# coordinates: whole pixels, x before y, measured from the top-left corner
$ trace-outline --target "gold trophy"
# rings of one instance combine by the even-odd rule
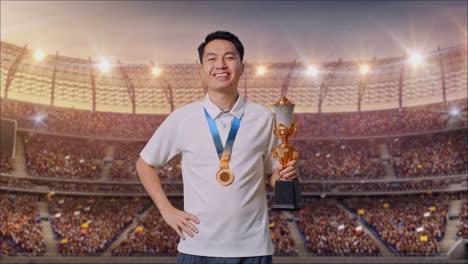
[[[298,159],[299,154],[296,148],[292,145],[288,143],[288,138],[297,136],[297,129],[295,120],[293,116],[295,105],[290,102],[286,97],[282,96],[274,105],[273,107],[275,111],[274,118],[274,135],[282,140],[282,143],[272,148],[272,154],[275,159],[277,159],[282,166],[282,169],[286,168],[288,162]],[[297,178],[293,180],[288,180],[280,178],[276,182],[275,186],[274,199],[272,206],[272,210],[279,211],[293,211],[302,209],[306,206],[300,194],[299,183]]]

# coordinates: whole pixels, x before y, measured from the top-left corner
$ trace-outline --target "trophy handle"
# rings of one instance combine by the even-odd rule
[[[273,113],[273,133],[276,137],[277,136],[276,121],[276,115],[277,114]]]
[[[293,160],[297,161],[299,157],[299,152],[295,149],[293,153],[293,155],[292,160]]]
[[[271,152],[273,157],[278,160],[279,160],[279,157],[276,151],[276,147],[273,147]]]
[[[290,128],[290,134],[291,136],[289,137],[296,137],[297,135],[296,117],[294,115],[293,120],[293,121]]]

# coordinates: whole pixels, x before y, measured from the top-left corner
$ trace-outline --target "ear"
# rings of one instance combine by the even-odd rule
[[[241,68],[241,73],[242,75],[244,71],[244,67],[245,65],[242,61]]]

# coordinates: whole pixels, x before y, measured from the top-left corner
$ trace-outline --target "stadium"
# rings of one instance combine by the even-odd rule
[[[355,61],[340,59],[309,65],[297,60],[262,64],[247,62],[239,83],[239,96],[269,107],[283,95],[296,104],[295,116],[299,134],[290,141],[299,149],[298,168],[301,192],[307,208],[296,212],[269,211],[270,234],[275,248],[273,263],[465,263],[468,256],[468,153],[467,149],[468,109],[468,43],[462,43],[444,47],[436,47],[425,53],[400,55],[363,61]],[[156,129],[174,110],[191,102],[202,100],[207,91],[199,72],[200,63],[184,64],[105,64],[93,59],[41,53],[28,47],[1,41],[1,85],[0,256],[3,263],[176,263],[178,236],[164,221],[139,180],[135,165],[140,152]],[[183,188],[180,155],[157,169],[166,193],[175,207],[183,210]],[[269,187],[267,200],[271,203],[273,190]]]

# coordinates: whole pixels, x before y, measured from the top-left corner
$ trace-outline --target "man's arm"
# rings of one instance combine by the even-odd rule
[[[198,233],[198,230],[189,220],[199,224],[199,221],[197,217],[193,215],[177,209],[170,203],[163,189],[160,178],[153,167],[148,164],[141,158],[139,158],[136,164],[137,173],[145,189],[161,213],[166,223],[173,228],[182,239],[186,239],[182,231],[193,237],[194,233]]]

